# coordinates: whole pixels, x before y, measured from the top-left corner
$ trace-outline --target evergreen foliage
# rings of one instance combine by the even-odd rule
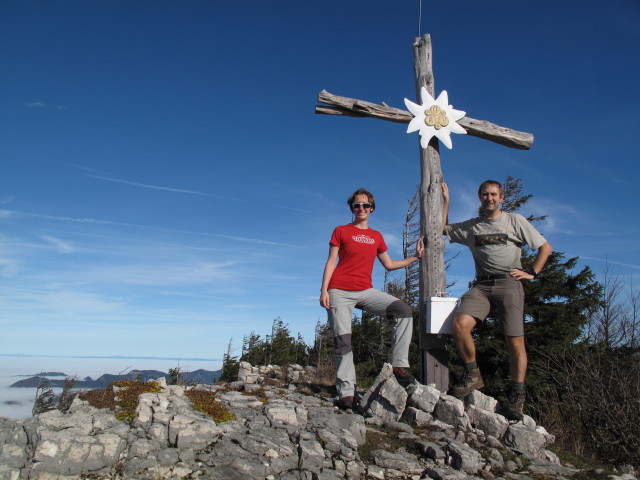
[[[404,258],[411,256],[415,250],[417,242],[420,236],[419,209],[419,188],[415,193],[408,203],[407,213],[405,219],[403,237],[403,252]],[[409,305],[414,307],[418,305],[419,301],[419,290],[420,262],[414,262],[405,267],[404,271],[405,275],[403,292],[402,296],[389,292],[398,298],[402,299]],[[385,288],[387,285],[387,279],[386,275],[390,272],[385,272]],[[400,288],[396,289],[400,294]]]
[[[238,375],[239,367],[238,357],[233,355],[232,354],[232,347],[233,337],[229,342],[228,346],[227,351],[223,356],[223,360],[220,380],[229,382],[236,380]]]
[[[46,379],[40,383],[36,389],[34,405],[32,409],[32,415],[37,415],[52,410],[56,408],[56,402],[55,395],[51,387],[51,383]]]
[[[242,349],[241,360],[251,363],[253,365],[268,364],[267,360],[265,344],[259,335],[252,331],[249,335],[244,337]]]
[[[360,317],[354,315],[352,322],[352,343],[354,362],[359,388],[368,388],[373,382],[387,359],[387,353],[390,342],[390,327],[386,318],[374,315],[368,312],[363,311]]]
[[[300,333],[297,334],[297,339],[293,337],[287,324],[283,322],[280,318],[275,318],[272,323],[271,335],[266,335],[264,341],[259,334],[252,332],[243,338],[242,351],[239,361],[249,362],[253,365],[264,365],[309,364],[310,349],[305,343]]]
[[[269,360],[268,364],[279,365],[294,364],[306,360],[306,346],[301,348],[291,334],[287,324],[286,324],[279,318],[273,320],[271,340],[268,345]]]
[[[78,393],[74,388],[78,381],[77,376],[64,378],[62,390],[58,396],[55,395],[52,382],[46,378],[41,381],[36,389],[34,405],[32,408],[32,415],[37,415],[55,409],[65,412],[70,408],[71,404]]]
[[[68,411],[74,399],[77,395],[78,391],[74,389],[79,379],[75,376],[65,378],[63,384],[63,388],[58,399],[57,409],[63,412]]]
[[[322,322],[318,319],[316,323],[313,345],[309,349],[309,364],[315,366],[321,378],[335,377],[335,365],[334,344],[333,333],[331,328],[327,321]]]
[[[171,385],[179,385],[183,383],[182,378],[181,380],[182,368],[178,366],[174,368],[170,368],[168,371],[168,384]]]

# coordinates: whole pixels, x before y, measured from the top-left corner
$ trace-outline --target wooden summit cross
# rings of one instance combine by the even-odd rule
[[[444,241],[442,233],[442,184],[443,179],[440,163],[438,139],[434,135],[426,149],[420,148],[421,175],[420,190],[420,227],[421,235],[425,242],[425,253],[420,261],[420,274],[419,305],[420,347],[422,354],[421,382],[425,384],[435,384],[440,391],[447,392],[449,384],[448,365],[444,339],[437,335],[426,334],[426,300],[431,297],[446,296],[446,277],[444,265]],[[322,114],[377,118],[398,123],[409,123],[414,117],[410,112],[388,106],[384,103],[379,104],[333,95],[324,90],[318,96],[318,102],[325,104],[316,106],[315,113]],[[465,129],[468,135],[479,137],[511,148],[522,149],[530,149],[534,138],[532,134],[520,132],[496,125],[486,121],[464,117],[456,122]],[[434,80],[432,68],[432,49],[430,35],[414,38],[413,46],[414,66],[417,100],[421,103],[421,88],[425,87],[430,95],[435,98]]]

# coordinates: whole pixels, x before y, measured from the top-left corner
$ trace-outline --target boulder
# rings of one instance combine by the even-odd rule
[[[393,375],[391,364],[385,364],[371,388],[365,393],[359,402],[359,408],[369,417],[373,417],[379,419],[380,423],[396,422],[400,419],[405,408],[408,395],[406,391],[397,381]]]

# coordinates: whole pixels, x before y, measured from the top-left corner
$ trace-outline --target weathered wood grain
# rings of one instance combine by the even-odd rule
[[[445,349],[445,340],[436,335],[426,334],[427,312],[427,300],[431,297],[440,297],[446,295],[446,274],[444,262],[443,215],[443,203],[442,188],[443,176],[440,163],[439,142],[435,136],[431,139],[426,149],[421,148],[418,136],[418,145],[420,156],[421,177],[420,188],[420,231],[425,244],[425,251],[420,261],[419,317],[420,333],[419,338],[422,355],[422,382],[426,384],[435,384],[440,391],[447,392],[449,384],[448,355]],[[416,93],[418,97],[423,86],[433,97],[435,88],[432,66],[432,49],[430,35],[414,39],[413,50]]]
[[[314,113],[319,114],[338,115],[356,117],[370,117],[394,122],[407,124],[413,119],[413,115],[406,110],[387,106],[386,104],[381,104],[335,95],[323,90],[318,94],[318,102],[326,105],[317,105]],[[512,148],[527,150],[531,147],[535,138],[532,134],[515,130],[497,125],[487,121],[464,117],[457,122],[466,130],[468,135],[484,139]]]

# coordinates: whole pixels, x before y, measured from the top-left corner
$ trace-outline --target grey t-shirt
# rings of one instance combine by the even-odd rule
[[[479,217],[459,223],[447,225],[446,230],[450,242],[466,245],[471,251],[475,262],[476,275],[491,275],[507,273],[513,268],[521,268],[521,248],[525,243],[535,251],[547,241],[522,215],[515,213],[502,212],[500,216],[494,220]]]

